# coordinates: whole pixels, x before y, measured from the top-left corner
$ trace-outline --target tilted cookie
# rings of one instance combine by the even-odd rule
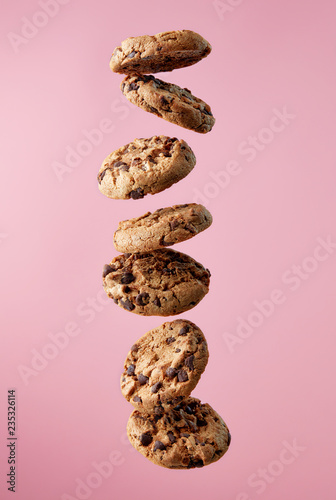
[[[148,194],[159,193],[185,177],[192,170],[196,163],[196,159],[194,153],[185,141],[163,136],[155,136],[147,139],[137,139],[113,152],[105,159],[100,169],[98,176],[99,189],[106,196],[116,199],[139,199]]]
[[[120,252],[145,252],[173,245],[191,238],[210,226],[212,222],[212,217],[210,213],[206,208],[199,204],[191,203],[192,204],[177,205],[167,208],[159,209],[152,213],[148,212],[140,217],[127,220],[120,222],[117,230],[114,234],[114,246]]]
[[[114,51],[110,61],[110,66],[111,70],[118,73],[131,74],[154,73],[159,72],[170,71],[195,64],[211,52],[211,46],[201,35],[189,30],[163,32],[153,36],[146,35],[128,38],[122,42],[120,47],[117,47]]]
[[[188,398],[173,409],[160,414],[139,412],[135,409],[129,419],[127,426],[127,433],[130,441],[134,448],[155,464],[172,469],[186,469],[205,466],[217,461],[226,453],[231,441],[231,435],[224,421],[210,405],[202,404],[197,398]]]
[[[196,97],[187,89],[183,89],[176,85],[162,81],[152,76],[140,75],[127,76],[121,83],[121,89],[123,93],[129,101],[146,111],[154,114],[170,122],[199,133],[207,133],[211,130],[215,122],[210,106],[200,99]]]
[[[123,254],[116,257],[103,269],[103,286],[108,296],[121,307],[136,314],[148,316],[166,316],[179,314],[196,306],[209,291],[210,272],[188,255],[169,249],[160,249],[151,252],[138,254]]]
[[[208,362],[208,349],[206,340],[201,330],[192,322],[185,320],[176,320],[172,322],[167,322],[145,334],[132,347],[125,362],[124,371],[121,377],[121,391],[125,398],[138,410],[153,411],[157,413],[174,405],[175,406],[188,396],[196,386]]]

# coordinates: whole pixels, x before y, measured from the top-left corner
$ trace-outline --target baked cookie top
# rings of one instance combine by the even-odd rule
[[[172,405],[176,406],[181,401],[190,394],[197,384],[208,362],[208,352],[207,343],[202,332],[196,325],[189,321],[180,319],[172,322],[167,322],[145,334],[132,347],[126,359],[123,373],[121,377],[121,390],[123,395],[136,409],[159,412],[163,408],[168,408]]]
[[[98,173],[98,183],[100,191],[108,197],[116,199],[139,199],[148,194],[154,194],[162,191],[185,177],[192,170],[196,163],[196,159],[194,153],[185,141],[165,136],[154,136],[148,139],[143,138],[137,139],[113,152],[105,159]]]
[[[113,72],[128,74],[137,73],[152,73],[170,71],[195,64],[211,52],[211,45],[201,35],[189,30],[179,30],[160,33],[153,36],[146,35],[128,38],[122,42],[120,46],[115,49],[110,60],[110,67]]]
[[[193,203],[159,209],[152,213],[148,212],[142,216],[120,222],[117,230],[114,234],[114,246],[120,252],[145,252],[173,245],[191,238],[210,226],[212,222],[212,217],[210,213],[204,206]]]
[[[135,409],[128,420],[127,433],[130,441],[134,448],[155,464],[172,469],[185,469],[205,466],[217,461],[226,453],[231,441],[231,436],[225,422],[209,404],[202,404],[197,398],[188,398],[173,409],[160,414],[139,412]]]
[[[125,309],[134,313],[147,316],[155,315],[160,316],[166,316],[179,314],[192,308],[199,303],[209,290],[210,272],[188,255],[169,249],[159,249],[148,253],[126,254],[118,255],[103,269],[103,286],[108,296],[113,299],[116,304]]]
[[[170,122],[199,133],[205,133],[210,132],[215,122],[215,119],[212,114],[210,106],[200,99],[194,96],[190,90],[182,88],[178,86],[158,79],[150,75],[135,75],[125,77],[121,84],[121,89],[123,93],[129,101],[146,111],[154,114]]]

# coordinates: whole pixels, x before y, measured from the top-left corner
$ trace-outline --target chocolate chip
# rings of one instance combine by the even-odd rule
[[[101,183],[101,182],[103,179],[106,173],[107,169],[103,171],[104,172],[99,173],[97,178],[100,185]]]
[[[191,461],[192,465],[193,466],[199,468],[203,467],[204,465],[203,460],[201,459],[197,460],[193,460]]]
[[[203,427],[207,426],[207,422],[205,420],[201,419],[198,419],[197,417],[197,426],[199,427]]]
[[[148,446],[152,441],[153,440],[152,436],[148,433],[143,433],[142,435],[141,433],[139,440],[140,438],[140,443],[144,446]]]
[[[181,349],[177,348],[175,349],[175,353],[177,353],[181,352]]]
[[[167,377],[171,379],[173,379],[177,374],[177,370],[175,368],[171,367],[169,367],[168,369],[167,367],[166,373],[165,371]]]
[[[228,432],[228,436],[227,445],[229,448],[231,441],[231,436],[230,432]]]
[[[118,168],[124,166],[128,167],[128,166],[125,162],[121,161],[118,161],[114,163],[113,166],[114,168]]]
[[[203,111],[206,115],[213,116],[210,110],[209,112],[208,110],[204,108]]]
[[[162,385],[161,382],[158,382],[151,387],[151,392],[155,394],[156,393],[158,392]]]
[[[149,378],[143,375],[144,374],[139,374],[137,378],[141,386],[142,385],[146,385],[144,384],[148,383]]]
[[[188,224],[185,225],[185,229],[192,233],[193,234],[194,234],[198,231],[195,228],[195,227],[188,223]]]
[[[136,54],[135,50],[134,52],[133,50],[130,54],[129,53],[127,57],[129,58],[133,58]]]
[[[123,82],[121,86],[122,93],[123,91],[124,93],[125,86],[126,84]]]
[[[182,327],[180,331],[179,332],[179,336],[186,336],[190,329],[188,325],[187,325],[183,327]]]
[[[123,288],[123,292],[125,293],[129,293],[131,290],[128,286],[124,286]]]
[[[191,434],[185,433],[181,433],[181,436],[184,437],[188,438],[190,435]]]
[[[114,298],[113,299],[114,303],[117,304],[118,304],[118,299]]]
[[[134,396],[133,401],[137,403],[141,403],[142,401],[142,399],[138,396]]]
[[[170,227],[172,231],[176,229],[179,225],[179,221],[177,219],[173,219],[173,220],[169,222]]]
[[[121,298],[120,300],[120,303],[123,308],[129,311],[131,311],[135,309],[135,307],[133,303],[128,299],[127,298],[124,302]]]
[[[109,274],[115,270],[115,268],[108,264],[106,264],[103,269],[103,275],[102,275],[104,279],[108,274]]]
[[[166,446],[160,441],[155,441],[154,447],[153,451],[155,452],[155,451],[159,450],[163,451],[166,450]]]
[[[135,300],[137,305],[142,306],[144,306],[148,304],[149,300],[149,294],[145,292],[137,295]]]
[[[137,352],[139,348],[138,348],[137,344],[134,344],[131,348],[131,352]]]
[[[169,431],[167,434],[167,435],[169,439],[170,443],[174,444],[176,441],[176,439],[173,433],[174,432]]]
[[[135,200],[140,199],[144,197],[144,193],[143,189],[139,188],[137,188],[137,189],[130,192],[129,194],[131,198]]]
[[[158,114],[159,114],[158,110],[154,107],[150,106],[149,107],[150,109],[153,113]]]
[[[191,414],[193,414],[193,412],[191,408],[189,408],[191,407],[187,405],[185,408],[185,412],[190,415]]]
[[[122,276],[121,279],[121,283],[124,284],[129,284],[134,281],[136,279],[133,274],[129,272],[125,272]]]
[[[168,345],[176,341],[177,340],[173,337],[168,337],[170,338],[166,339],[166,342]]]
[[[184,370],[179,370],[178,375],[178,381],[180,382],[184,382],[188,381],[188,375],[186,371]]]
[[[161,302],[159,298],[158,297],[154,299],[153,304],[158,307],[161,307]]]
[[[160,406],[156,406],[154,409],[154,413],[161,418],[161,417],[164,413],[164,409]]]
[[[190,356],[185,359],[185,364],[192,372],[194,369],[194,365],[193,363],[194,359],[194,355],[192,355]]]
[[[128,91],[138,90],[139,86],[136,82],[131,82],[128,87]]]
[[[135,365],[132,364],[128,366],[127,371],[127,375],[132,376],[134,375],[135,371]]]

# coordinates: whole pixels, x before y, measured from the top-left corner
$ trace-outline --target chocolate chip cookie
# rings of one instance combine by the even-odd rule
[[[174,408],[161,414],[145,413],[134,410],[129,419],[127,427],[127,433],[130,441],[134,448],[155,464],[172,469],[186,469],[205,466],[217,461],[226,453],[231,441],[231,436],[225,423],[209,404],[201,404],[200,400],[193,398],[188,398]]]
[[[149,212],[140,217],[120,222],[117,230],[114,235],[114,246],[120,252],[145,252],[173,245],[191,238],[210,226],[212,222],[212,217],[209,211],[202,205],[191,203],[192,204],[177,205],[157,210],[153,213]]]
[[[110,62],[110,66],[111,70],[118,73],[131,74],[141,74],[171,71],[175,69],[189,66],[195,64],[211,52],[211,46],[201,35],[189,30],[182,30],[165,32],[152,36],[147,35],[128,38],[121,43],[121,46],[116,48],[113,53]]]
[[[128,76],[121,82],[121,89],[123,93],[129,101],[146,111],[154,114],[170,122],[200,133],[205,133],[210,132],[215,122],[215,119],[212,114],[210,106],[200,99],[196,97],[187,89],[183,89],[176,85],[162,81],[150,75],[135,75]]]
[[[188,396],[197,384],[208,362],[208,349],[206,340],[201,330],[192,322],[185,320],[176,320],[172,322],[167,322],[145,334],[132,347],[126,359],[123,373],[121,377],[121,391],[125,398],[138,410],[153,411],[158,414],[173,405],[175,406]]]
[[[99,189],[106,196],[116,199],[139,199],[148,194],[159,193],[185,177],[192,170],[196,163],[196,159],[194,153],[185,141],[163,136],[155,136],[147,139],[137,139],[113,152],[105,159],[100,169],[98,176]]]
[[[151,252],[138,254],[123,254],[116,257],[103,269],[103,286],[108,296],[121,307],[136,314],[147,316],[166,316],[179,314],[196,306],[209,291],[210,272],[188,255],[169,249],[159,249]]]

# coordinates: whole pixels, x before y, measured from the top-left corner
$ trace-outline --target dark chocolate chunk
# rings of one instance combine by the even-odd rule
[[[183,327],[182,327],[179,332],[179,336],[186,336],[189,331],[189,329],[190,329],[188,325],[187,325]]]
[[[135,50],[134,52],[133,50],[131,53],[126,56],[129,58],[133,58],[136,54]]]
[[[158,307],[161,307],[161,303],[159,298],[158,297],[154,299],[153,304]]]
[[[134,344],[131,348],[131,352],[137,352],[138,351],[138,347],[137,344]]]
[[[181,349],[177,348],[175,349],[175,353],[177,353],[181,352]]]
[[[103,179],[106,173],[107,169],[103,171],[104,172],[99,173],[97,178],[100,185],[101,183],[101,182]]]
[[[194,363],[193,365],[194,359],[194,355],[192,355],[188,357],[185,360],[185,364],[192,372],[194,369]]]
[[[153,393],[157,393],[161,387],[162,386],[161,382],[158,382],[151,387],[151,392]]]
[[[103,269],[103,278],[104,278],[109,274],[115,270],[116,269],[108,264],[106,264]]]
[[[144,374],[139,374],[137,378],[141,386],[142,385],[146,385],[144,384],[148,383],[149,378],[143,375]]]
[[[185,229],[192,233],[193,234],[195,234],[197,232],[195,228],[195,227],[188,223],[188,224],[185,225]]]
[[[160,441],[155,441],[154,447],[153,451],[155,452],[155,451],[159,450],[163,451],[166,450],[166,446]]]
[[[139,403],[143,402],[142,401],[142,399],[138,396],[134,396],[133,401]]]
[[[188,438],[190,435],[189,433],[181,433],[181,436],[184,437]]]
[[[185,382],[189,380],[188,377],[188,375],[186,371],[184,370],[179,370],[178,375],[178,381],[181,382]]]
[[[120,300],[120,303],[123,308],[129,311],[131,311],[135,309],[135,307],[133,303],[128,299],[127,298],[124,302],[121,298]]]
[[[130,192],[129,194],[131,198],[135,200],[140,199],[144,197],[144,192],[142,188],[137,188],[137,189]]]
[[[168,337],[170,338],[166,339],[166,342],[168,345],[176,341],[175,337]]]
[[[137,305],[141,306],[145,306],[149,301],[149,294],[145,292],[137,295],[135,300]]]
[[[175,368],[171,367],[169,367],[168,369],[167,367],[166,373],[165,371],[167,377],[171,379],[173,379],[177,374],[177,370]]]
[[[122,161],[118,161],[114,163],[113,166],[113,167],[117,168],[125,166],[128,167],[128,165],[124,162]]]
[[[135,280],[136,279],[133,274],[129,272],[125,272],[122,276],[121,279],[121,283],[124,284],[129,284]]]
[[[170,227],[172,231],[176,229],[179,225],[179,220],[177,219],[173,219],[173,220],[169,222]]]
[[[138,90],[139,86],[136,82],[131,82],[128,87],[128,91],[131,91]]]
[[[152,436],[148,433],[143,433],[142,435],[141,433],[139,440],[140,438],[140,443],[144,446],[148,446],[152,441],[153,440]]]
[[[227,445],[229,448],[231,441],[231,435],[229,431],[228,436]]]
[[[173,433],[174,432],[169,431],[167,434],[168,437],[171,443],[174,444],[176,441],[176,439]]]
[[[132,364],[128,366],[127,371],[127,375],[132,376],[135,374],[135,365]]]

